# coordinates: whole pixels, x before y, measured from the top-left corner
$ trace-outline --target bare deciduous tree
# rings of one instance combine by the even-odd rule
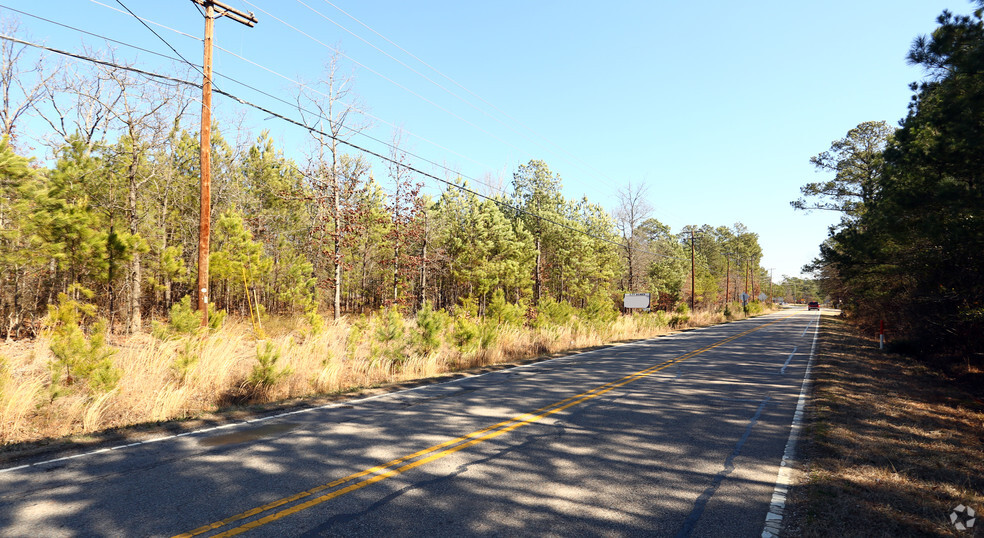
[[[332,228],[321,230],[331,241],[329,252],[332,264],[333,312],[335,320],[341,317],[341,304],[343,261],[342,245],[346,231],[343,207],[341,176],[339,169],[340,152],[339,140],[358,132],[365,126],[356,124],[350,125],[349,118],[359,110],[351,103],[345,101],[351,94],[352,77],[341,76],[338,55],[334,54],[325,65],[323,78],[314,85],[305,85],[300,88],[296,100],[303,123],[310,128],[310,134],[314,143],[314,154],[309,157],[309,175],[318,179],[314,189],[319,193],[318,208],[318,220],[323,223],[327,221]],[[323,209],[327,205],[327,215]]]
[[[635,290],[637,273],[636,268],[638,262],[640,242],[640,238],[636,232],[637,226],[652,215],[653,208],[646,199],[648,195],[648,187],[644,184],[633,185],[630,181],[624,188],[619,188],[616,192],[618,203],[615,213],[616,220],[624,240],[623,249],[628,268],[627,285],[627,291]]]
[[[26,113],[44,96],[45,88],[58,71],[57,63],[54,67],[41,56],[28,64],[24,55],[29,47],[11,40],[3,39],[0,43],[0,114],[0,135],[14,139],[16,135],[15,130],[19,119]],[[17,19],[4,16],[0,23],[0,32],[8,36],[16,36],[21,30]]]

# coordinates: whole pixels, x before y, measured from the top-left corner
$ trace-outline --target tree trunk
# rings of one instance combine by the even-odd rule
[[[399,241],[397,240],[394,247],[393,282],[392,280],[393,288],[393,301],[395,304],[398,300],[398,292],[399,270]]]
[[[342,258],[341,247],[341,242],[343,230],[341,210],[341,202],[337,169],[337,142],[332,138],[331,149],[332,159],[331,180],[333,195],[333,206],[335,231],[334,246],[334,289],[333,312],[334,319],[340,319],[341,315]]]
[[[627,240],[627,244],[626,251],[628,266],[628,287],[627,291],[631,293],[634,291],[634,272],[633,257],[631,241],[631,235]]]
[[[539,235],[535,240],[536,257],[534,281],[534,305],[539,306],[541,298],[542,285],[541,276],[541,245]]]
[[[421,256],[421,264],[420,287],[418,299],[418,308],[422,308],[426,300],[427,270],[427,237],[425,232],[422,243]]]
[[[127,314],[127,333],[132,334],[142,329],[142,320],[140,304],[142,298],[141,281],[141,259],[139,250],[135,249],[133,253],[128,274],[130,287],[130,297]],[[138,157],[135,137],[131,135],[131,143],[135,145],[128,172],[129,178],[128,206],[129,231],[132,238],[136,238],[138,234],[137,201],[137,185]]]

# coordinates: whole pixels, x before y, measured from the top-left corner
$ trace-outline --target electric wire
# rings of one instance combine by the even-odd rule
[[[476,197],[490,201],[515,214],[523,214],[558,227],[622,248],[627,246],[623,243],[590,233],[572,226],[538,214],[527,209],[516,206],[498,198],[487,196],[465,186],[442,178],[339,137],[307,125],[302,122],[278,113],[265,107],[245,100],[235,95],[213,87],[214,92],[234,100],[245,106],[250,107],[311,132],[330,138],[341,144],[424,177],[429,178]],[[76,59],[138,73],[147,76],[201,88],[201,84],[106,61],[42,45],[1,34],[0,38]],[[629,247],[629,249],[656,257],[689,261],[689,259],[661,254],[638,248]],[[306,177],[311,177],[295,167],[293,168]]]
[[[170,27],[155,21],[142,17],[136,16],[140,21],[145,22],[187,37],[201,41],[202,39],[192,35]],[[97,0],[89,0],[90,2],[122,14],[127,14],[124,10],[108,5]]]
[[[608,175],[587,163],[558,144],[556,144],[495,105],[436,68],[357,18],[328,0],[322,0],[326,3],[378,36],[415,60],[488,106],[529,133],[540,139],[549,146],[554,148],[596,174],[614,183],[613,179]],[[340,25],[338,25],[351,34],[352,32]]]
[[[178,62],[178,58],[111,38],[43,17],[0,4],[0,8],[8,9],[20,14],[113,43],[131,48],[173,61]],[[213,76],[225,79],[272,99],[310,115],[331,122],[330,118],[325,118],[313,111],[306,109],[279,96],[263,90],[217,71],[213,71]],[[477,161],[467,156],[407,130],[353,106],[354,111],[392,127],[450,153],[484,167],[493,168],[487,164]],[[305,88],[319,95],[329,97],[324,92],[295,80],[219,46],[213,45],[218,49],[271,73],[301,88]],[[462,175],[455,170],[422,156],[406,150],[402,150],[409,156],[450,173]],[[342,125],[341,127],[353,133],[385,146],[396,149],[391,143],[360,131]],[[491,190],[505,195],[505,190],[476,179],[466,178]],[[338,101],[344,106],[350,106],[346,102]],[[196,69],[201,67],[195,64]]]
[[[397,58],[316,9],[304,2],[304,0],[297,0],[297,2],[317,15],[353,36],[374,49],[455,98],[490,119],[498,123],[516,135],[525,137],[526,136],[490,113],[486,110],[451,90],[405,62]],[[403,51],[416,60],[449,80],[454,81],[441,73],[404,49],[370,28],[373,32]],[[503,112],[483,99],[478,98],[494,109],[505,115]],[[459,84],[458,85],[474,96],[474,94]],[[508,118],[515,122],[520,123],[512,118]],[[343,11],[342,12],[351,18],[352,17]],[[329,3],[333,7],[337,7]],[[528,127],[528,131],[532,132]],[[545,141],[550,142],[540,137]]]
[[[157,73],[96,58],[66,51],[27,41],[0,33],[0,39],[2,39],[47,51],[68,57],[93,63],[137,73],[145,76],[198,87],[202,86],[193,82]]]
[[[493,168],[486,163],[479,162],[472,158],[415,133],[348,103],[338,101],[343,105],[351,108],[360,114],[391,127],[429,144],[440,150],[448,152],[473,163],[488,168]],[[328,96],[316,88],[298,81],[213,43],[214,47],[230,55],[282,78],[300,88],[308,89],[314,93],[327,97]],[[142,22],[150,23],[201,43],[202,38],[189,34],[144,17],[136,17]],[[296,108],[296,104],[289,103],[283,99],[217,72],[213,72],[213,76],[220,76]],[[445,166],[417,155],[411,155],[421,160],[452,173],[458,173],[457,171],[449,169]],[[128,14],[122,10],[95,0],[89,0],[90,2],[122,14]],[[381,144],[390,145],[385,142],[355,130],[349,129],[355,133],[373,140]],[[185,62],[194,67],[201,73],[202,69],[196,64],[189,62],[182,57]],[[500,190],[493,186],[479,181],[475,181],[493,190]],[[361,66],[366,67],[353,59],[336,50],[340,54]],[[50,20],[35,16],[37,18],[59,25],[70,27]],[[154,54],[176,61],[178,60],[159,53]],[[329,46],[319,42],[330,50],[335,50]],[[255,7],[266,14],[270,15],[261,8]],[[103,37],[96,34],[86,32],[97,37]],[[308,114],[318,115],[305,110]],[[18,11],[29,16],[33,15]],[[139,47],[134,47],[144,51]],[[119,43],[118,41],[110,40]]]
[[[551,142],[480,96],[465,87],[450,77],[442,73],[405,49],[330,2],[323,0],[328,4],[343,13],[421,63],[439,74],[489,106],[496,110],[528,131],[594,172],[614,183],[614,180],[565,150],[561,147]],[[332,47],[295,28],[247,0],[240,0],[254,7],[265,14],[303,35],[347,58],[351,61],[404,89],[406,88],[391,80]],[[427,139],[366,112],[358,109],[359,113],[372,118],[430,144],[442,150],[447,151],[472,162],[492,169],[488,164],[478,162],[471,158]],[[459,119],[522,153],[521,149],[493,135],[487,131],[465,120],[430,101],[407,89],[411,94],[416,96]],[[201,38],[181,31],[152,20],[134,15],[130,13],[143,23],[149,23],[200,42]],[[277,75],[301,87],[309,87],[304,84],[284,76],[247,59],[233,52],[216,45],[220,50]],[[126,15],[124,11],[96,0],[89,0],[90,2]],[[472,180],[494,191],[502,191],[491,185],[477,180]],[[425,159],[420,159],[440,168],[447,169],[447,167]],[[193,65],[201,74],[201,69],[186,60],[189,65]],[[453,170],[447,170],[453,173],[459,173]],[[231,78],[224,75],[223,78]]]
[[[169,60],[177,61],[177,59],[158,52],[135,45],[114,39],[63,23],[1,4],[0,8],[8,10],[29,17],[94,37],[113,43],[131,48]]]
[[[344,53],[338,49],[327,44],[315,37],[305,32],[247,0],[240,0],[271,18],[335,53],[347,59],[362,68],[444,112],[511,148],[522,153],[522,149],[503,139],[474,123],[403,85],[387,76]]]
[[[199,70],[199,72],[202,76],[207,78],[203,70],[200,69],[194,64],[188,60],[182,55],[166,40],[152,28],[144,20],[139,17],[122,2],[122,0],[115,0],[121,6],[134,18],[138,21],[151,32],[182,60],[187,64],[192,67]]]

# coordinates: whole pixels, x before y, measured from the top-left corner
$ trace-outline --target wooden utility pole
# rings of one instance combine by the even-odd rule
[[[214,19],[224,16],[252,28],[258,21],[252,12],[245,13],[215,0],[191,0],[204,8],[205,26],[203,71],[200,157],[200,218],[198,260],[198,277],[197,281],[198,297],[197,305],[202,314],[202,327],[207,326],[208,320],[207,306],[208,302],[210,219],[211,196],[210,181],[211,96],[212,92],[212,54],[214,27]]]
[[[769,279],[770,288],[770,292],[768,302],[770,304],[772,304],[774,300],[774,296],[773,277],[774,268],[770,268]]]
[[[690,230],[691,238],[691,247],[692,261],[691,274],[692,292],[691,294],[690,307],[692,313],[694,311],[695,303],[695,238],[693,229]]]
[[[730,302],[730,297],[729,293],[730,289],[730,257],[726,257],[726,292],[724,296],[724,300],[726,307]]]

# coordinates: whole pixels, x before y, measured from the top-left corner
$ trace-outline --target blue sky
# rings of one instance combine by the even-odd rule
[[[291,101],[296,91],[289,80],[316,81],[335,46],[343,53],[341,71],[351,77],[368,135],[387,142],[399,126],[408,151],[469,177],[507,189],[517,165],[540,158],[562,177],[567,198],[586,198],[614,210],[616,190],[630,183],[647,185],[655,217],[677,230],[688,224],[732,225],[739,220],[759,235],[764,254],[762,265],[780,275],[798,275],[801,266],[814,258],[836,214],[794,212],[789,205],[803,183],[822,179],[808,161],[861,121],[884,120],[893,125],[906,114],[910,84],[924,74],[903,59],[914,37],[931,32],[942,9],[969,14],[972,5],[962,0],[886,0],[809,2],[718,2],[620,1],[605,5],[580,1],[418,2],[331,0],[225,0],[229,5],[255,13],[260,22],[252,29],[221,18],[216,25],[217,46],[215,70]],[[0,0],[0,13],[6,6],[169,55],[168,47],[112,0]],[[191,0],[122,0],[134,13],[167,27],[151,26],[187,59],[200,62],[202,20]],[[307,143],[301,130],[217,96],[215,112],[228,123],[241,116],[254,135],[267,128],[289,156],[302,160]],[[19,14],[23,34],[58,49],[104,48],[101,40]],[[174,73],[183,69],[146,53],[116,45],[117,55],[150,70]],[[297,111],[217,77],[219,87],[295,118]],[[441,178],[452,173],[411,156],[413,164]],[[350,140],[386,154],[386,146],[356,135]],[[385,182],[385,166],[376,164],[376,176]],[[435,193],[442,186],[428,179],[426,188]]]

